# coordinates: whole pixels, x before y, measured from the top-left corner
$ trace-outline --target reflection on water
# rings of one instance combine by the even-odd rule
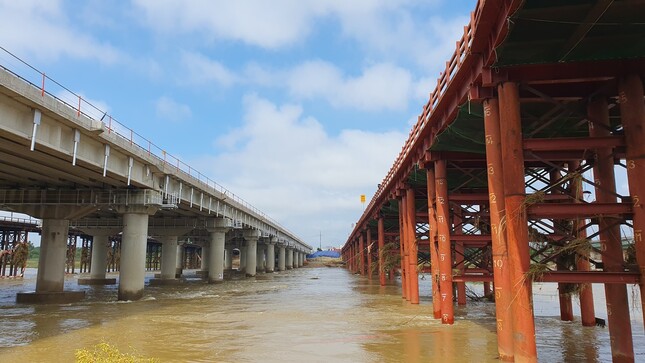
[[[73,361],[75,349],[89,348],[102,341],[111,343],[124,352],[131,352],[168,362],[496,362],[495,308],[492,303],[470,303],[465,307],[455,307],[456,321],[455,326],[445,326],[432,318],[429,281],[420,280],[422,300],[420,305],[414,307],[401,299],[399,286],[382,286],[337,268],[305,268],[271,275],[261,275],[255,280],[233,280],[211,286],[195,280],[180,286],[146,286],[146,298],[136,302],[116,302],[117,287],[76,286],[76,277],[67,277],[66,289],[85,290],[87,298],[84,302],[67,305],[41,306],[18,305],[14,304],[16,291],[34,290],[36,273],[30,270],[24,281],[0,279],[0,357],[3,362],[30,362]],[[545,362],[610,361],[608,328],[582,328],[578,322],[560,322],[554,284],[534,288],[538,348],[540,360]],[[645,358],[645,341],[642,324],[633,322],[637,360]],[[597,316],[603,317],[602,285],[595,290]],[[641,319],[640,311],[632,311],[633,321]]]

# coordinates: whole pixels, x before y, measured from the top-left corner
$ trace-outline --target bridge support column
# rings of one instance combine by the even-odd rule
[[[266,272],[269,273],[273,273],[275,269],[275,245],[276,241],[275,237],[271,237],[268,241],[266,247],[266,261],[267,263],[266,268]]]
[[[210,267],[209,263],[210,261],[209,257],[210,253],[210,241],[206,241],[202,243],[201,248],[201,260],[200,269],[198,273],[202,278],[207,279]]]
[[[286,269],[286,250],[285,245],[281,244],[280,244],[278,248],[278,271],[285,271]]]
[[[239,247],[240,257],[240,262],[239,266],[238,271],[246,271],[247,251],[246,246],[247,246],[245,242],[241,242]]]
[[[265,268],[265,247],[264,243],[262,243],[258,242],[257,247],[257,261],[256,272],[259,273],[265,273],[266,269]]]
[[[407,228],[405,226],[405,213],[406,209],[405,204],[405,198],[398,199],[399,213],[399,241],[401,257],[400,268],[401,266],[401,274],[402,296],[403,299],[409,300],[408,289],[408,264],[407,260],[408,254],[406,248],[407,248],[406,237]]]
[[[592,285],[591,283],[581,284],[579,297],[581,316],[581,322],[583,326],[590,327],[595,326],[595,312]],[[578,219],[573,221],[572,229],[577,239],[587,238],[586,227],[587,223],[587,219]],[[577,203],[581,203],[584,199],[582,180],[577,178],[572,181],[571,195]],[[591,265],[589,261],[590,255],[589,251],[581,252],[579,258],[576,259],[576,269],[579,271],[590,271]],[[580,161],[568,161],[568,169],[570,173],[577,171],[580,166]]]
[[[286,269],[293,269],[293,259],[294,255],[293,250],[292,248],[287,248],[286,253]]]
[[[138,300],[142,298],[144,289],[145,277],[146,248],[148,235],[148,221],[150,212],[147,207],[124,207],[123,220],[123,227],[120,262],[120,273],[118,293],[118,300]]]
[[[516,361],[529,362],[537,362],[537,355],[535,337],[535,329],[532,302],[532,280],[525,278],[529,268],[528,225],[524,204],[526,196],[525,189],[525,177],[520,108],[518,85],[512,82],[506,82],[498,86],[502,155],[504,167],[504,193],[506,212],[506,231],[511,278],[514,294],[512,305],[514,328],[514,356]]]
[[[440,263],[438,255],[437,236],[438,227],[437,225],[435,201],[436,199],[436,185],[434,167],[430,165],[426,171],[427,187],[429,234],[429,241],[430,251],[432,291],[433,315],[434,319],[441,319],[441,301],[439,285],[440,281]]]
[[[82,291],[63,291],[64,287],[64,272],[68,238],[69,220],[63,219],[49,219],[43,219],[42,230],[41,249],[37,274],[36,289],[34,293],[18,293],[16,300],[19,303],[67,303],[83,300],[85,293]]]
[[[453,293],[452,280],[452,255],[450,245],[449,203],[448,198],[447,171],[446,160],[437,160],[435,163],[435,179],[436,201],[437,231],[440,277],[441,312],[443,324],[454,324],[454,319]]]
[[[181,276],[183,272],[184,252],[184,247],[180,244],[179,243],[176,247],[177,253],[176,251],[175,274],[176,278]]]
[[[367,228],[366,233],[366,241],[367,269],[367,275],[369,280],[373,279],[372,278],[373,273],[372,260],[372,236],[371,229]]]
[[[365,251],[364,236],[364,232],[361,232],[359,237],[358,256],[359,260],[358,267],[360,275],[365,275]]]
[[[92,235],[92,251],[90,273],[89,278],[79,278],[77,282],[80,285],[101,285],[116,284],[116,278],[106,278],[108,249],[109,237],[121,231],[118,229],[90,228],[82,228],[83,232]]]
[[[244,230],[244,238],[247,244],[246,252],[247,250],[246,265],[245,272],[247,277],[253,277],[256,275],[257,265],[257,243],[261,233],[257,230]]]
[[[159,238],[159,240],[162,244],[161,271],[160,278],[166,280],[172,280],[176,279],[177,253],[177,248],[178,236],[174,235],[167,235]]]
[[[233,254],[233,246],[229,244],[227,246],[225,243],[225,250],[224,265],[224,269],[225,271],[232,270]]]
[[[621,79],[619,83],[619,92],[621,119],[625,131],[627,168],[627,172],[630,195],[633,195],[632,200],[639,200],[633,207],[633,219],[634,225],[633,229],[637,263],[640,268],[640,282],[641,308],[643,315],[643,322],[645,322],[645,244],[643,240],[643,230],[645,230],[645,207],[642,199],[645,194],[645,146],[643,142],[645,138],[645,107],[643,103],[644,91],[643,81],[639,75],[631,74]]]
[[[406,189],[406,211],[405,209],[407,223],[406,224],[407,232],[405,235],[407,240],[408,260],[408,291],[409,299],[412,304],[419,304],[418,268],[417,270],[418,260],[418,248],[416,240],[416,214],[414,190],[410,187]]]
[[[618,362],[634,361],[634,357],[627,289],[625,284],[605,284],[606,301],[611,348],[613,361]],[[624,265],[620,226],[617,217],[605,216],[599,218],[598,225],[604,271],[613,272],[624,272]],[[615,185],[614,160],[612,148],[597,148],[596,153],[597,159],[593,169],[595,184],[596,203],[616,203]],[[610,128],[608,104],[605,98],[595,98],[588,106],[588,117],[590,121],[590,137],[596,137],[606,136],[610,134]],[[642,105],[643,99],[642,92],[639,101]],[[625,131],[626,136],[630,127],[626,126]],[[628,172],[630,160],[628,153]],[[637,126],[642,128],[642,123]],[[643,139],[637,142],[642,143]]]
[[[384,221],[382,216],[379,216],[378,221],[377,229],[378,257],[378,268],[379,284],[384,287],[386,283],[386,279],[384,267],[384,244],[385,246],[384,240],[385,236],[384,227]]]
[[[216,283],[223,282],[224,278],[224,265],[225,243],[226,232],[230,230],[228,220],[220,217],[208,222],[207,229],[209,233],[210,243],[209,264],[210,268],[208,274],[208,283]]]
[[[511,303],[513,294],[511,284],[506,235],[501,227],[501,222],[505,211],[503,169],[499,113],[499,107],[497,99],[484,100],[484,114],[488,187],[489,199],[489,206],[491,229],[494,289],[497,329],[498,350],[500,361],[514,361],[513,334],[513,320],[511,308]]]
[[[305,255],[303,251],[299,252],[299,267],[303,267],[304,265],[304,259]]]

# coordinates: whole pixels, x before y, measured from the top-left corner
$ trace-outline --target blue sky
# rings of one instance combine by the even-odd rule
[[[322,246],[342,245],[363,210],[358,196],[366,193],[368,200],[391,166],[462,33],[476,1],[412,0],[290,0],[206,1],[136,0],[126,1],[0,0],[0,45],[79,94],[132,129],[265,212],[316,247],[322,231]],[[0,51],[0,64],[21,70],[15,61]]]

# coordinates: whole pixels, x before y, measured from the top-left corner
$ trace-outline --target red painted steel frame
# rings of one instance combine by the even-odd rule
[[[595,326],[595,311],[593,297],[593,291],[590,283],[582,283],[579,294],[581,317],[581,322],[583,326]],[[589,261],[590,251],[586,251],[576,259],[576,270],[583,272],[589,272],[591,267]],[[587,238],[586,228],[582,227],[586,225],[586,219],[577,219],[573,221],[572,228],[577,239]],[[583,193],[582,180],[578,179],[574,179],[571,194],[577,201],[583,201]],[[568,168],[570,173],[576,170],[580,167],[580,161],[568,161]]]
[[[612,353],[613,361],[633,361],[634,357],[627,289],[625,285],[613,285],[605,285],[608,324]],[[620,272],[624,271],[623,262],[623,256],[620,227],[613,222],[617,217],[606,216],[599,219],[598,224],[600,235],[601,248],[603,255],[604,271],[613,272]],[[616,188],[612,148],[596,148],[596,162],[593,168],[594,177],[596,185],[595,190],[597,203],[616,203]],[[591,101],[588,106],[588,117],[590,121],[590,136],[595,138],[609,135],[609,113],[606,99],[598,97]]]
[[[436,209],[438,232],[437,236],[439,248],[440,287],[442,322],[444,324],[454,324],[454,318],[453,296],[452,281],[452,256],[450,242],[449,208],[446,160],[439,160],[435,162],[435,169]]]
[[[404,205],[404,199],[398,199],[399,221],[399,240],[400,246],[401,260],[400,264],[401,270],[402,298],[408,300],[407,283],[407,261],[405,247],[405,240],[404,235],[405,231],[404,222],[404,215],[403,211],[405,210]]]
[[[372,280],[372,238],[371,231],[369,228],[366,230],[366,234],[367,240],[366,239],[367,245],[366,249],[367,251],[367,273],[368,279]]]
[[[419,297],[418,274],[417,266],[418,256],[418,249],[416,241],[416,219],[415,198],[414,189],[408,188],[406,191],[406,199],[407,229],[406,233],[408,252],[408,262],[409,266],[408,273],[408,290],[411,304],[419,304]]]
[[[645,114],[643,80],[637,75],[633,74],[622,78],[619,83],[619,97],[622,122],[625,132],[628,182],[633,204],[634,242],[635,242],[637,263],[640,267],[640,273],[641,309],[644,315],[644,323],[645,321],[645,244],[643,240],[643,231],[645,227],[645,207],[642,201],[645,191]]]
[[[505,208],[504,199],[503,170],[498,100],[494,99],[484,101],[485,142],[486,146],[487,170],[492,246],[494,277],[494,284],[498,341],[498,351],[501,361],[514,361],[512,312],[511,307],[512,291],[508,258],[506,235],[500,225]]]
[[[506,219],[505,229],[507,237],[509,261],[511,274],[511,283],[514,289],[514,296],[512,300],[512,305],[514,328],[514,356],[516,360],[527,362],[537,362],[537,352],[535,338],[535,329],[532,302],[532,282],[525,277],[529,267],[529,256],[527,222],[525,207],[524,161],[522,143],[522,133],[518,85],[511,82],[505,82],[498,87],[502,149]]]
[[[365,249],[364,236],[364,232],[362,232],[359,236],[359,254],[358,252],[359,262],[358,267],[361,275],[365,275]]]
[[[434,168],[430,168],[426,171],[427,181],[428,218],[429,224],[429,238],[431,266],[432,286],[433,315],[435,319],[441,319],[441,304],[439,283],[440,279],[440,272],[437,245],[437,226],[435,201],[436,197],[435,180]]]
[[[385,240],[384,231],[384,222],[383,217],[379,217],[378,220],[377,232],[378,234],[378,258],[379,278],[379,282],[381,286],[385,286],[386,282],[386,279],[384,267],[384,244],[385,246],[384,238]]]

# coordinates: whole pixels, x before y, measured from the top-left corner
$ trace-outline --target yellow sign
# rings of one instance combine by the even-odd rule
[[[361,203],[365,203],[366,199],[366,197],[363,193],[360,197]]]

